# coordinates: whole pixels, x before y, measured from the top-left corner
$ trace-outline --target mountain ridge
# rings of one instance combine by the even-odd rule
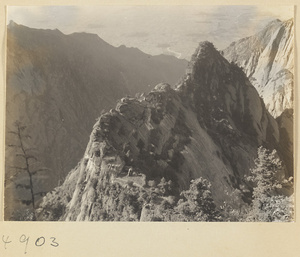
[[[186,73],[182,81],[174,91],[169,84],[159,84],[149,94],[134,98],[125,97],[117,104],[116,108],[100,116],[95,125],[82,160],[69,174],[63,185],[45,197],[42,206],[47,206],[55,199],[61,199],[63,212],[59,215],[58,219],[69,221],[73,220],[80,221],[97,220],[101,219],[99,215],[101,208],[110,208],[103,195],[107,184],[114,185],[124,179],[124,175],[133,171],[137,174],[144,174],[145,183],[163,178],[172,180],[179,192],[187,188],[191,180],[201,177],[212,182],[212,196],[219,209],[229,198],[236,189],[241,192],[238,202],[249,201],[251,188],[244,178],[249,175],[257,154],[257,148],[261,145],[273,149],[279,146],[280,135],[277,123],[272,116],[268,113],[262,100],[243,72],[237,65],[229,63],[214,47],[212,43],[206,41],[200,43],[193,56]],[[256,111],[250,106],[257,106]]]
[[[36,157],[43,165],[52,171],[47,174],[48,180],[39,180],[35,182],[37,189],[42,188],[44,192],[50,190],[62,181],[64,177],[79,160],[83,153],[93,124],[103,109],[107,110],[114,106],[117,100],[127,95],[134,95],[139,92],[148,92],[158,83],[164,81],[175,84],[184,72],[187,62],[166,56],[153,57],[138,50],[113,47],[96,35],[82,34],[65,35],[58,30],[32,29],[12,22],[7,27],[7,73],[6,138],[6,144],[12,144],[16,139],[8,132],[14,130],[14,121],[19,120],[26,128],[31,137],[29,145],[37,147]],[[9,178],[12,171],[9,166],[14,166],[15,158],[13,149],[7,148],[6,153],[6,174]],[[13,195],[13,193],[6,193],[6,196]],[[7,198],[7,201],[14,200]]]
[[[294,34],[294,23],[293,19],[285,21],[276,20],[271,22],[263,29],[254,35],[232,43],[231,45],[222,51],[224,55],[230,62],[232,61],[243,68],[245,72],[264,100],[269,112],[276,118],[286,109],[293,109],[293,86],[294,60],[293,56]]]

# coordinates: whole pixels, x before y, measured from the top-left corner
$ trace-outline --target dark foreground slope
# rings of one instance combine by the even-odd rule
[[[249,201],[251,187],[243,178],[248,175],[256,157],[258,145],[273,149],[279,146],[280,138],[278,126],[273,117],[268,113],[262,100],[241,69],[235,65],[230,63],[208,42],[202,42],[193,56],[186,74],[176,91],[166,84],[159,84],[150,93],[137,98],[123,98],[115,108],[100,116],[93,128],[87,148],[81,162],[69,174],[63,184],[45,197],[40,212],[43,219],[78,220],[116,220],[113,212],[123,211],[123,220],[126,207],[118,205],[117,191],[128,190],[128,185],[149,190],[147,185],[160,182],[163,177],[173,182],[173,195],[177,196],[184,190],[188,188],[191,180],[201,177],[211,182],[211,193],[217,209],[226,201],[230,201],[233,192],[237,189],[240,193],[237,202]],[[132,208],[138,208],[133,212],[137,215],[126,220],[145,220],[145,213],[151,206],[139,207],[137,202]]]
[[[138,92],[149,92],[157,83],[164,82],[175,84],[184,73],[187,62],[171,56],[151,56],[133,48],[111,46],[96,35],[84,33],[75,33],[67,36],[57,30],[45,30],[33,29],[11,22],[7,30],[7,80],[6,97],[7,101],[6,138],[7,145],[15,143],[15,136],[7,132],[16,129],[13,124],[17,120],[27,127],[27,133],[32,137],[28,142],[28,147],[36,147],[35,155],[41,164],[50,170],[46,175],[47,179],[41,177],[35,186],[36,190],[47,191],[57,185],[78,161],[82,155],[93,124],[103,108],[107,110],[116,105],[116,100],[127,95],[134,95]],[[7,179],[11,174],[10,166],[16,166],[15,149],[6,148],[6,165]],[[11,193],[7,192],[8,202],[12,202]]]

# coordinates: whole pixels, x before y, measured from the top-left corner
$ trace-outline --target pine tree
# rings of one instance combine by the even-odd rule
[[[182,192],[181,195],[185,198],[180,200],[179,199],[176,211],[180,213],[182,219],[186,221],[216,221],[220,220],[220,216],[217,210],[210,190],[211,184],[209,181],[201,177],[191,181],[190,188],[187,190]]]
[[[255,168],[251,170],[251,175],[248,179],[256,184],[256,187],[254,188],[253,197],[258,198],[262,195],[266,195],[270,196],[274,194],[277,189],[282,187],[280,181],[283,167],[281,162],[277,154],[276,150],[270,151],[262,147],[258,147],[258,156],[255,162]]]
[[[29,190],[31,198],[30,200],[21,200],[22,204],[31,205],[33,210],[33,218],[35,221],[35,216],[34,211],[36,207],[36,195],[45,195],[45,192],[34,192],[34,188],[33,177],[39,172],[46,171],[46,168],[39,168],[39,163],[36,157],[33,153],[34,148],[29,148],[26,141],[31,138],[26,132],[26,126],[23,126],[20,121],[15,121],[15,131],[9,131],[9,133],[15,135],[16,144],[10,144],[7,146],[15,149],[15,156],[16,158],[14,164],[16,165],[9,167],[15,171],[10,178],[11,181],[13,181],[17,189],[19,188],[22,189]],[[16,178],[22,173],[28,175],[29,183],[18,183]]]
[[[277,154],[276,150],[270,151],[262,147],[258,147],[258,156],[255,161],[255,167],[251,170],[251,174],[248,178],[248,181],[252,181],[254,183],[252,208],[248,216],[248,221],[287,221],[291,219],[292,213],[292,202],[290,197],[283,195],[280,191],[284,184],[283,166]]]

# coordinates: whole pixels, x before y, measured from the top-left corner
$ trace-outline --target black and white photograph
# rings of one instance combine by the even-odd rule
[[[75,6],[8,6],[6,20],[5,178],[4,183],[4,221],[29,221],[168,222],[295,222],[294,156],[294,6],[216,5],[139,5]]]

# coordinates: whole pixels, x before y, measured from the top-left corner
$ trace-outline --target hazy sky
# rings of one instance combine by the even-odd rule
[[[12,20],[19,24],[35,28],[58,29],[64,33],[69,34],[75,32],[85,32],[96,33],[103,39],[114,46],[118,46],[123,44],[129,47],[136,47],[149,54],[159,54],[164,53],[176,55],[177,57],[189,59],[200,41],[207,40],[213,42],[218,49],[223,49],[232,42],[244,37],[251,35],[262,28],[270,21],[277,18],[283,20],[293,18],[293,6],[287,6],[274,7],[270,6],[202,6],[197,6],[64,6],[30,7],[9,7],[7,19],[8,21]]]

